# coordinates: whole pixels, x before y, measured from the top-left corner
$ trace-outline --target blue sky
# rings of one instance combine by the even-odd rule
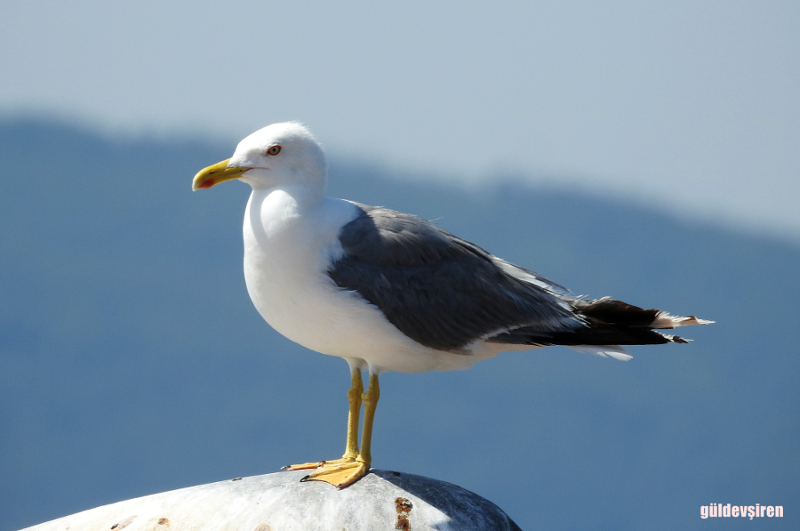
[[[335,153],[389,164],[412,175],[432,172],[446,179],[471,185],[504,177],[571,186],[585,190],[633,198],[687,216],[768,232],[800,241],[800,5],[796,2],[508,2],[384,2],[145,1],[135,2],[11,0],[0,3],[0,116],[35,114],[78,120],[111,133],[204,136],[235,141],[265,124],[286,119],[301,119]]]

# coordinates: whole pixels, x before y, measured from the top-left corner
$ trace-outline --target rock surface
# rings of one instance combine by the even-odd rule
[[[299,482],[306,472],[283,472],[224,481],[145,496],[92,509],[30,527],[23,531],[140,531],[227,530],[256,531],[323,530],[327,531],[426,530],[490,531],[497,530],[519,531],[519,527],[497,506],[485,499],[460,487],[441,481],[409,474],[373,469],[369,474],[349,488],[338,490],[328,484],[320,482]]]

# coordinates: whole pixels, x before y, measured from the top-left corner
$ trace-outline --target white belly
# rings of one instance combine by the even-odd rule
[[[302,205],[302,196],[278,189],[253,191],[246,210],[243,229],[245,253],[244,271],[247,288],[254,305],[265,320],[280,333],[303,346],[321,353],[345,358],[362,367],[377,372],[388,370],[403,372],[419,372],[434,370],[466,369],[479,360],[497,354],[481,348],[471,354],[436,351],[420,345],[397,330],[377,308],[355,293],[339,289],[326,272],[330,262],[344,254],[338,239],[339,228],[359,215],[359,210],[353,204],[342,200],[326,198],[310,207]]]

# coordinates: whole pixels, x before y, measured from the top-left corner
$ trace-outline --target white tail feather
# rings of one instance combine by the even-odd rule
[[[657,329],[670,329],[683,326],[702,325],[712,324],[715,321],[700,319],[694,316],[674,316],[666,312],[659,312],[650,327]]]
[[[633,356],[628,353],[625,349],[619,346],[607,345],[609,346],[578,345],[580,346],[570,346],[571,349],[581,352],[603,357],[607,357],[623,361],[629,361]]]

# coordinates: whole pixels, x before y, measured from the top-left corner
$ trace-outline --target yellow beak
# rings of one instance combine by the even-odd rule
[[[192,191],[209,188],[222,182],[238,178],[251,169],[250,167],[228,167],[229,158],[218,163],[205,168],[196,174],[193,180],[192,187]]]

